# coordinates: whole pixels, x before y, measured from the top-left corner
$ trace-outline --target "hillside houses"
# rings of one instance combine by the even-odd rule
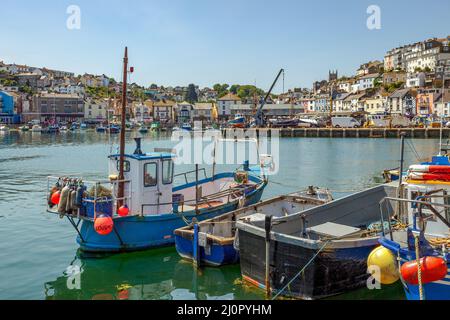
[[[265,114],[275,117],[280,116],[328,114],[332,112],[363,112],[367,114],[400,114],[408,116],[450,116],[448,93],[450,85],[450,36],[443,38],[432,38],[388,50],[382,60],[373,60],[362,64],[350,75],[338,77],[338,70],[329,71],[327,80],[314,81],[311,88],[296,87],[268,97],[263,110]],[[50,116],[46,96],[56,97],[59,119],[84,119],[91,122],[100,121],[112,114],[117,118],[119,114],[119,105],[117,101],[122,89],[122,84],[104,74],[99,75],[88,73],[77,75],[71,72],[0,61],[0,92],[3,99],[1,112],[3,121],[24,121],[31,118],[45,118]],[[153,83],[147,87],[132,82],[128,88],[130,109],[129,116],[138,121],[180,122],[199,120],[225,122],[240,113],[250,116],[254,114],[262,101],[263,93],[258,94],[255,107],[255,97],[241,94],[242,100],[228,84],[224,90],[214,86],[201,88],[195,85],[183,86],[159,86]],[[105,107],[105,98],[111,98],[116,104],[115,108]],[[81,110],[73,111],[70,106],[74,100]],[[187,97],[188,92],[192,98]]]

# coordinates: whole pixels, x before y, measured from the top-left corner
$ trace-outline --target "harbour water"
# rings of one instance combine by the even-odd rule
[[[109,256],[86,256],[78,253],[74,230],[67,222],[45,212],[46,203],[45,194],[47,176],[57,174],[81,176],[87,179],[105,178],[108,170],[106,158],[110,151],[117,151],[117,137],[110,139],[108,135],[91,132],[68,133],[55,135],[12,132],[0,135],[0,299],[263,299],[265,293],[241,283],[239,266],[229,266],[218,269],[208,268],[195,272],[190,264],[181,260],[173,248],[168,248]],[[382,182],[380,175],[383,169],[398,167],[399,139],[280,138],[279,174],[271,177],[263,198],[294,191],[310,185],[329,187],[336,198]],[[334,299],[403,299],[402,289],[397,285],[377,290],[363,289],[336,297]],[[428,139],[412,140],[416,153],[407,145],[405,152],[406,164],[418,161],[416,156],[426,157],[438,151],[438,140]],[[143,140],[143,151],[150,151],[157,147],[169,147],[172,143],[168,137],[149,134]],[[127,133],[128,151],[132,151],[131,133]]]

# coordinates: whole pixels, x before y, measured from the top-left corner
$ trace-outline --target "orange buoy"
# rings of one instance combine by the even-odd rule
[[[424,284],[440,280],[444,278],[447,274],[447,264],[444,258],[427,256],[420,259],[422,284]],[[409,261],[411,262],[404,263],[401,267],[401,274],[404,280],[408,283],[412,285],[418,285],[418,270],[417,261]]]
[[[101,235],[107,235],[112,232],[114,223],[112,218],[110,216],[104,215],[100,215],[100,216],[96,218],[94,224],[94,228],[97,233]]]
[[[129,211],[129,209],[127,205],[125,205],[121,206],[118,210],[118,213],[120,217],[124,217],[128,215]]]
[[[59,204],[61,195],[60,191],[57,191],[52,194],[50,199],[52,204],[56,205]]]

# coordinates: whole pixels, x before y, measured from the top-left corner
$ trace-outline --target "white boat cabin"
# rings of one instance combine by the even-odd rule
[[[124,154],[124,177],[125,181],[124,194],[126,198],[125,202],[128,206],[132,214],[153,214],[168,213],[172,212],[172,195],[174,167],[173,160],[174,155],[170,153],[155,152],[151,153],[146,153]],[[109,157],[111,164],[110,178],[115,178],[119,176],[120,160],[120,155],[113,155]],[[117,184],[115,184],[114,192],[117,196]]]

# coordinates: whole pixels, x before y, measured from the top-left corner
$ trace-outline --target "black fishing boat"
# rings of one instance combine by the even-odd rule
[[[371,188],[305,211],[297,214],[275,219],[272,224],[267,221],[255,221],[251,219],[237,222],[241,271],[244,281],[276,294],[303,299],[317,299],[338,294],[364,286],[368,277],[366,261],[369,254],[378,243],[380,231],[373,227],[379,220],[379,203],[384,197],[395,194],[397,189],[392,183]]]

